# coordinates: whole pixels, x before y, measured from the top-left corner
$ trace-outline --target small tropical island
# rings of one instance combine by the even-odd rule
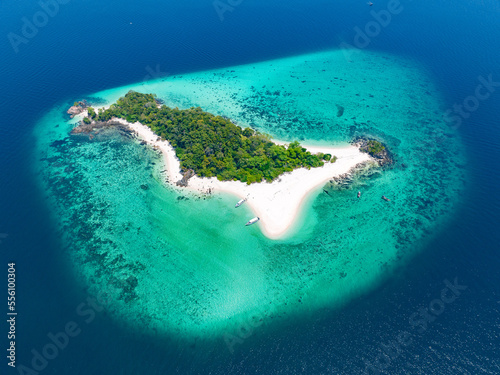
[[[257,132],[249,128],[242,128],[225,118],[203,111],[200,107],[183,110],[169,108],[156,99],[155,95],[130,91],[107,109],[101,109],[97,112],[91,107],[87,108],[88,114],[82,121],[89,126],[93,122],[106,122],[114,118],[123,119],[130,123],[139,122],[147,126],[163,140],[168,141],[175,150],[182,171],[193,170],[195,174],[201,177],[216,177],[221,181],[241,181],[249,184],[265,180],[271,182],[284,173],[299,168],[313,168],[323,166],[325,162],[334,162],[336,158],[329,154],[319,153],[313,154],[305,149],[296,141],[286,145],[273,143],[268,135]]]
[[[321,191],[320,187],[333,178],[350,173],[358,166],[376,160],[370,155],[384,151],[384,145],[371,142],[367,149],[361,150],[360,144],[342,147],[302,146],[297,140],[288,144],[271,140],[270,136],[251,129],[238,126],[229,119],[206,112],[199,108],[182,109],[168,107],[153,94],[146,94],[130,91],[110,106],[96,109],[87,105],[81,111],[72,107],[76,116],[82,116],[82,121],[72,130],[72,134],[90,134],[94,131],[111,126],[125,126],[135,132],[142,142],[148,143],[163,154],[167,174],[166,179],[169,184],[188,189],[199,194],[230,193],[245,201],[260,221],[263,233],[270,238],[281,238],[294,223],[307,196],[313,191]]]

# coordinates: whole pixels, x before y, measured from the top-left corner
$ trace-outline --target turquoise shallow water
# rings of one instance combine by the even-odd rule
[[[316,311],[322,307],[342,304],[379,283],[395,269],[409,260],[434,234],[443,229],[459,203],[465,180],[465,159],[457,133],[442,121],[442,99],[426,71],[416,63],[389,55],[361,53],[347,61],[340,50],[319,53],[150,81],[89,95],[98,104],[111,103],[131,89],[155,93],[169,105],[182,108],[197,106],[214,113],[227,116],[243,125],[250,125],[279,139],[299,139],[307,143],[325,143],[344,144],[359,135],[368,135],[384,141],[396,156],[395,168],[359,176],[347,187],[328,185],[329,194],[313,194],[296,232],[285,240],[273,241],[265,238],[256,226],[248,228],[240,226],[251,215],[246,207],[234,211],[234,197],[222,195],[206,199],[181,195],[163,184],[161,159],[157,153],[120,131],[108,131],[91,140],[84,137],[70,137],[71,122],[63,115],[69,103],[61,104],[42,119],[36,127],[38,171],[47,196],[66,242],[65,255],[80,283],[94,294],[104,291],[109,295],[108,311],[120,321],[132,327],[176,334],[185,337],[209,337],[238,331],[244,324],[281,321]],[[356,199],[356,190],[362,190],[362,199]],[[391,203],[379,199],[383,195],[390,197]]]

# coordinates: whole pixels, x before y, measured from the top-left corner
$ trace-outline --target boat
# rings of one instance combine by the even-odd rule
[[[243,204],[247,199],[248,198],[244,198],[240,200],[235,204],[235,208],[237,208]]]
[[[386,195],[382,196],[382,200],[383,198],[385,201],[389,201],[391,200],[386,197],[384,196]]]
[[[254,217],[245,224],[247,226],[254,224],[260,220],[260,218],[258,217]]]

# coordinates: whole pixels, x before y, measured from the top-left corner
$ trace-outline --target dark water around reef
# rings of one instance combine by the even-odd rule
[[[0,233],[5,233],[0,244],[3,264],[16,261],[18,316],[16,344],[18,364],[30,365],[33,349],[41,350],[48,341],[47,333],[61,331],[69,321],[78,322],[81,332],[41,373],[54,374],[102,374],[231,373],[293,374],[360,373],[379,356],[381,346],[397,340],[401,332],[411,332],[411,342],[391,358],[386,373],[437,374],[494,374],[500,372],[498,353],[499,327],[499,200],[496,190],[500,177],[496,165],[499,158],[499,88],[480,104],[458,128],[466,155],[467,184],[448,223],[406,266],[398,267],[386,281],[339,309],[323,307],[299,318],[261,325],[231,352],[223,340],[188,340],[172,335],[125,328],[107,312],[97,312],[94,321],[84,305],[90,292],[80,286],[67,262],[71,249],[62,245],[63,237],[50,199],[46,199],[33,165],[35,144],[34,127],[50,109],[106,89],[142,81],[160,73],[178,75],[333,49],[343,42],[352,44],[356,25],[362,28],[373,19],[369,10],[379,11],[387,6],[381,2],[370,7],[363,1],[346,5],[336,2],[286,1],[268,2],[245,0],[220,21],[211,1],[185,1],[176,5],[147,1],[140,4],[106,3],[76,0],[60,6],[59,12],[15,53],[7,37],[10,32],[21,34],[22,16],[31,19],[41,7],[36,3],[24,4],[4,1],[1,5],[0,79],[2,83],[0,155],[2,161],[0,193]],[[499,4],[493,1],[459,3],[450,1],[401,2],[404,9],[374,38],[365,50],[382,55],[388,54],[421,64],[443,100],[442,112],[474,94],[481,75],[500,82]],[[441,295],[445,278],[468,286],[454,302],[444,305],[444,311],[420,333],[408,319]],[[386,84],[397,86],[399,76]],[[433,303],[434,311],[442,305]]]

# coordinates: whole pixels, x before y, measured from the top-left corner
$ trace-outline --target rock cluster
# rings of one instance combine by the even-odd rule
[[[370,154],[375,160],[379,166],[385,166],[392,165],[394,162],[393,158],[391,154],[383,143],[378,141],[374,139],[366,138],[359,138],[353,141],[353,145],[359,147],[360,151]]]
[[[329,183],[335,185],[339,188],[347,188],[353,181],[357,174],[359,174],[366,169],[370,169],[374,164],[370,162],[365,162],[357,164],[346,173],[336,176],[332,177]]]
[[[75,105],[72,106],[68,109],[67,113],[70,114],[71,118],[75,117],[74,116],[79,114],[83,112],[88,106],[86,101],[84,99],[83,101],[75,102]]]
[[[96,130],[107,128],[115,127],[125,131],[131,131],[128,127],[120,122],[111,120],[103,122],[99,121],[94,121],[90,124],[86,124],[82,122],[76,127],[71,130],[70,134],[74,135],[77,134],[88,134]]]
[[[194,170],[190,169],[189,169],[185,171],[184,170],[182,179],[176,182],[176,185],[182,187],[187,187],[188,185],[188,180],[195,175],[195,174]]]

